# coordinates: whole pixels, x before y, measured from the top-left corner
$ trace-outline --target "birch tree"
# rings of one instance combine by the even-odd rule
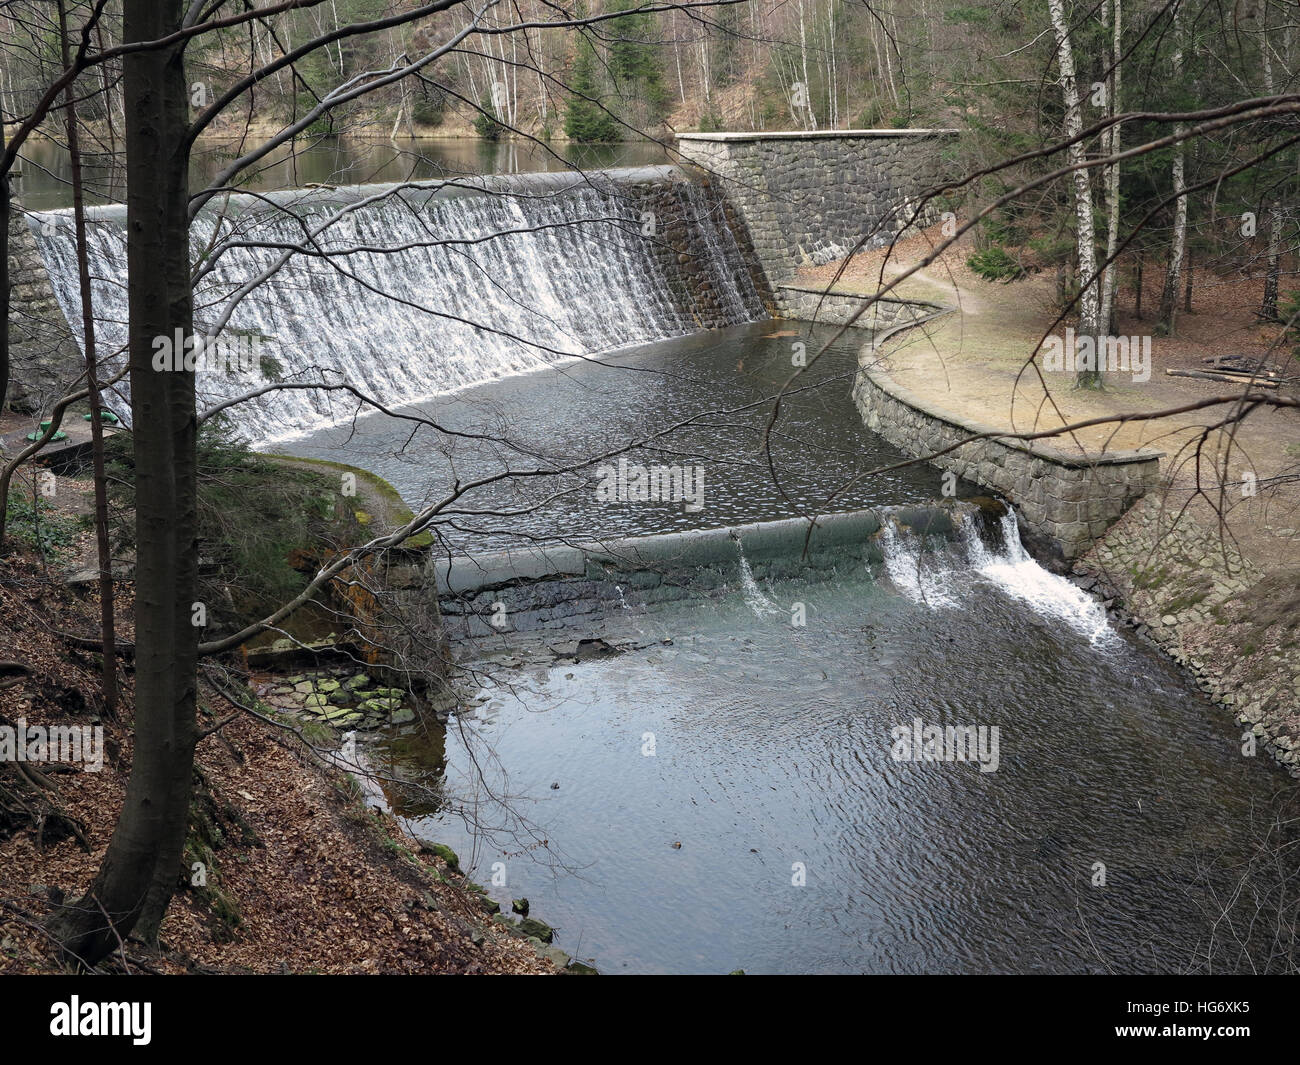
[[[1073,167],[1072,180],[1076,220],[1076,249],[1079,292],[1079,336],[1097,338],[1105,331],[1100,319],[1100,304],[1096,275],[1096,247],[1091,181],[1088,170],[1083,168],[1086,154],[1084,144],[1076,139],[1083,131],[1083,120],[1071,40],[1062,0],[1047,0],[1056,43],[1057,62],[1065,108],[1065,135],[1073,141],[1066,150],[1068,163]],[[1076,380],[1080,387],[1099,388],[1102,382],[1101,370],[1095,364],[1091,367],[1078,367]]]
[[[1114,300],[1118,278],[1117,264],[1113,261],[1118,247],[1120,216],[1120,163],[1116,160],[1108,166],[1106,172],[1106,197],[1108,220],[1106,255],[1107,265],[1103,273],[1099,321],[1108,334],[1114,331]],[[1112,118],[1121,113],[1122,0],[1111,0],[1112,47],[1110,89],[1108,96],[1108,111]],[[1103,141],[1110,156],[1117,157],[1121,146],[1121,122],[1115,121]]]
[[[1181,139],[1174,145],[1171,175],[1173,189],[1176,199],[1170,250],[1159,312],[1157,330],[1166,335],[1173,334],[1179,298],[1179,283],[1186,244],[1187,218],[1188,214],[1185,177],[1186,151],[1185,142]],[[1184,71],[1183,44],[1180,37],[1179,8],[1176,3],[1173,9],[1173,34],[1175,50],[1171,62],[1175,82],[1181,81]],[[1174,128],[1176,136],[1182,137],[1186,132],[1186,124],[1178,123]]]

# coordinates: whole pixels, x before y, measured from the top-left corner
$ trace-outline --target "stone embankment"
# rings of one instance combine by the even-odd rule
[[[955,130],[884,129],[795,132],[706,133],[678,134],[677,146],[683,160],[701,167],[717,179],[726,198],[738,209],[756,253],[773,285],[790,278],[802,266],[840,260],[860,245],[869,249],[891,243],[904,229],[923,227],[938,219],[937,208],[923,199],[943,175],[943,149],[957,136]]]
[[[1041,557],[1058,563],[1080,557],[1133,503],[1160,482],[1160,452],[1144,449],[1086,454],[1002,435],[1006,430],[970,421],[920,396],[894,381],[867,351],[852,394],[867,427],[914,456],[936,455],[930,463],[1005,496],[1016,505],[1026,543]]]
[[[1295,590],[1289,598],[1235,547],[1231,533],[1183,508],[1178,497],[1155,493],[1132,508],[1074,567],[1077,584],[1105,598],[1129,618],[1137,632],[1187,669],[1203,692],[1234,715],[1243,727],[1242,754],[1253,755],[1257,747],[1270,753],[1294,776],[1300,777],[1300,660],[1292,627]]]

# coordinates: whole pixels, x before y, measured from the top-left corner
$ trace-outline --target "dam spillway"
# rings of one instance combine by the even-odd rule
[[[242,372],[202,372],[198,376],[199,410],[278,382],[347,384],[386,407],[412,402],[498,377],[639,344],[764,318],[761,272],[748,262],[719,197],[676,167],[661,166],[576,175],[552,174],[228,195],[209,202],[196,216],[191,235],[196,276],[194,332],[243,343],[256,355]],[[253,443],[265,443],[345,420],[359,408],[354,393],[295,388],[252,399],[230,410],[237,425]],[[126,337],[126,263],[123,207],[94,208],[88,215],[97,339],[103,353],[123,347]],[[82,335],[71,211],[31,215],[33,232],[74,337]],[[127,416],[125,382],[110,405]]]

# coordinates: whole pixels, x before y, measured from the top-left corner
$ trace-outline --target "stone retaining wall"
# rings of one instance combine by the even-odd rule
[[[716,177],[726,198],[738,208],[756,252],[772,283],[791,277],[800,266],[842,259],[865,236],[867,248],[890,244],[908,223],[923,194],[941,179],[943,171],[942,149],[957,133],[951,130],[836,130],[815,132],[679,134],[677,147],[684,161],[695,164]],[[928,205],[917,221],[924,227],[937,220],[937,209]]]
[[[859,314],[869,298],[860,294],[825,292],[817,288],[789,285],[777,285],[772,292],[778,317],[834,325],[844,325],[854,314],[859,315],[851,322],[852,327],[870,330],[880,333],[919,324],[933,317],[948,313],[948,309],[934,303],[903,300],[886,297],[877,300]]]
[[[1251,564],[1236,547],[1232,533],[1219,528],[1212,515],[1197,515],[1184,489],[1171,495],[1153,494],[1139,503],[1073,567],[1139,622],[1135,630],[1191,673],[1201,690],[1225,708],[1294,776],[1300,778],[1300,656],[1286,627],[1286,613],[1267,609],[1287,587],[1272,574]],[[1242,754],[1254,753],[1242,734]]]
[[[55,295],[43,260],[25,214],[15,207],[8,218],[10,289],[10,387],[6,400],[10,406],[22,410],[45,411],[52,400],[64,394],[66,384],[80,372],[82,356]]]
[[[764,307],[772,304],[772,295],[763,270],[734,207],[721,196],[715,186],[692,184],[681,169],[662,167],[662,171],[620,182],[620,187],[643,219],[653,215],[655,233],[647,236],[649,246],[671,288],[676,303],[693,317],[701,328],[721,328],[731,323],[725,304],[715,287],[709,256],[709,242],[730,237],[735,246],[724,249],[718,260],[733,265],[731,281],[740,292],[752,285]],[[699,224],[701,217],[711,215],[717,227],[716,235]],[[599,176],[588,179],[599,184]]]
[[[1079,558],[1139,497],[1161,482],[1159,451],[1113,451],[1091,457],[1039,443],[1006,438],[998,429],[959,417],[927,401],[892,379],[882,368],[865,364],[860,370],[852,395],[867,427],[915,457],[939,451],[977,434],[987,434],[989,438],[972,441],[932,460],[933,465],[998,492],[1015,504],[1023,524],[1022,535],[1036,554],[1062,560]],[[874,346],[863,352],[866,361],[874,359]]]

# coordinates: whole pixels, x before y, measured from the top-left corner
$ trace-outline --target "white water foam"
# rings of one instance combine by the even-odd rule
[[[746,603],[757,617],[771,616],[779,611],[779,607],[759,587],[754,577],[750,566],[743,552],[743,548],[737,538],[737,547],[739,555],[739,566],[742,594]]]
[[[641,204],[625,176],[592,174],[560,188],[553,179],[514,178],[509,192],[443,197],[424,190],[366,187],[297,191],[279,196],[294,212],[235,195],[228,213],[206,208],[191,226],[194,257],[205,269],[195,291],[195,330],[205,334],[236,303],[224,330],[226,338],[257,337],[261,361],[250,371],[234,374],[204,373],[196,381],[201,409],[265,386],[277,379],[351,385],[390,407],[460,390],[490,380],[694,332],[704,311],[685,290],[687,278],[641,234]],[[725,321],[735,324],[766,316],[739,249],[710,195],[670,169],[654,173],[691,236],[695,259]],[[259,396],[230,409],[231,416],[254,444],[268,444],[352,419],[359,406],[350,393],[300,389]],[[88,237],[99,348],[111,353],[126,342],[125,227],[120,208],[91,212]],[[43,213],[33,231],[74,337],[82,336],[74,234],[69,211]],[[303,241],[302,217],[319,226],[347,208],[352,211],[313,241],[331,257],[295,254],[274,273],[283,249]],[[114,389],[109,403],[125,417],[128,384]],[[265,273],[272,275],[236,302],[237,295]]]
[[[881,532],[885,569],[896,588],[911,600],[936,609],[954,608],[961,602],[955,593],[956,570],[935,565],[936,559],[924,551],[925,545],[921,537],[902,536],[892,520],[886,516]]]
[[[1004,546],[999,554],[991,553],[978,533],[973,516],[969,521],[968,550],[973,568],[1011,597],[1023,601],[1041,616],[1061,621],[1090,640],[1091,645],[1097,646],[1116,638],[1104,608],[1095,600],[1066,579],[1043,568],[1026,551],[1020,539],[1016,515],[1009,509],[999,524]]]
[[[1000,521],[1001,547],[991,549],[980,534],[980,522],[974,513],[961,514],[959,548],[964,565],[953,565],[953,555],[925,551],[922,537],[901,536],[892,521],[886,520],[882,532],[885,568],[892,582],[908,598],[934,608],[951,608],[960,605],[962,593],[973,587],[970,578],[973,574],[1015,600],[1023,602],[1041,617],[1061,623],[1088,639],[1094,647],[1106,645],[1118,638],[1102,606],[1066,579],[1044,569],[1026,551],[1021,541],[1015,514],[1009,510]]]

